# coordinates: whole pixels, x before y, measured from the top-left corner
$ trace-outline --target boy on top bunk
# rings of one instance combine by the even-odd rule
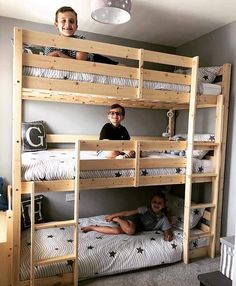
[[[106,123],[102,128],[100,134],[99,140],[130,140],[130,136],[126,128],[122,125],[121,124],[122,120],[124,120],[125,116],[125,108],[122,106],[118,104],[113,104],[110,108],[108,112],[108,120],[111,122]],[[119,152],[121,151],[108,151],[104,152],[98,153],[98,155],[102,153],[105,157],[110,159],[113,158],[121,159],[122,158],[134,158],[135,156],[135,152],[133,151]]]
[[[78,27],[78,23],[77,14],[74,10],[73,8],[67,6],[63,6],[56,11],[55,18],[54,26],[58,29],[61,36],[67,37],[71,37],[75,38],[84,39],[85,37],[81,35],[75,35],[75,33]],[[58,49],[54,47],[46,47],[45,50],[45,55],[50,56],[57,57],[70,58],[80,60],[86,60],[103,63],[116,65],[119,63],[108,58],[98,54],[91,54],[89,53],[72,50],[62,49]]]
[[[117,223],[117,227],[103,226],[91,225],[80,228],[84,232],[95,231],[100,233],[109,234],[124,234],[133,235],[138,232],[143,231],[162,230],[164,234],[164,240],[169,241],[173,241],[173,233],[169,222],[165,213],[165,209],[166,205],[165,200],[165,196],[161,193],[157,193],[152,197],[149,208],[146,206],[140,207],[134,210],[127,211],[123,211],[105,216],[106,221],[111,222]]]

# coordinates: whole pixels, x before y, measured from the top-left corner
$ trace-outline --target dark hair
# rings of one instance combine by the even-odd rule
[[[63,6],[57,10],[55,16],[55,22],[58,22],[58,14],[60,13],[71,12],[75,14],[76,18],[76,24],[77,22],[77,14],[74,9],[68,6]]]
[[[113,109],[120,108],[123,116],[125,116],[125,108],[119,104],[113,104],[112,106],[111,104],[110,110]]]

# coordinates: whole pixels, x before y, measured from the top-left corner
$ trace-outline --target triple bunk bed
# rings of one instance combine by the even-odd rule
[[[84,221],[78,217],[79,211],[80,191],[93,189],[137,187],[161,185],[185,185],[183,232],[175,231],[176,241],[168,244],[177,253],[176,246],[181,245],[179,253],[173,262],[182,259],[187,264],[191,258],[207,255],[214,257],[219,240],[221,208],[223,185],[230,77],[230,64],[223,64],[218,71],[219,81],[214,85],[219,90],[218,94],[207,92],[203,95],[199,90],[198,71],[198,57],[187,57],[85,40],[66,38],[50,34],[14,28],[14,88],[13,111],[13,180],[12,184],[13,206],[13,256],[12,285],[77,285],[79,279],[119,272],[135,268],[115,270],[111,272],[97,268],[105,256],[101,254],[92,262],[92,255],[86,257],[82,250],[82,236],[86,243],[91,238],[97,241],[102,239],[95,234],[82,234],[79,227],[88,223],[97,223],[95,219]],[[48,144],[61,143],[73,144],[74,149],[64,156],[73,158],[72,172],[66,171],[67,176],[50,175],[48,168],[43,176],[38,177],[30,168],[38,170],[35,163],[44,160],[36,158],[42,151],[38,151],[36,157],[34,152],[22,153],[22,137],[23,107],[24,101],[47,101],[59,103],[105,105],[109,106],[117,102],[125,107],[170,110],[168,129],[169,136],[173,137],[175,128],[175,112],[179,110],[189,110],[187,140],[171,140],[161,137],[136,137],[129,141],[100,141],[88,136],[76,135],[47,134],[46,139]],[[74,190],[74,216],[73,220],[35,223],[35,195],[47,192],[68,192]],[[42,238],[37,242],[40,231],[60,229],[63,233],[66,228],[71,228],[73,236],[71,252],[44,257],[42,253],[36,255],[38,246],[44,243]],[[49,46],[61,49],[68,49],[99,54],[135,62],[136,66],[115,65],[45,56],[35,51]],[[208,141],[195,141],[195,121],[198,108],[216,108],[214,136]],[[192,202],[192,183],[211,183],[211,202],[198,204]],[[31,204],[31,220],[27,235],[21,231],[21,195],[29,195]],[[135,150],[136,158],[118,159],[100,159],[95,155],[98,150]],[[210,151],[209,156],[204,159],[211,167],[195,172],[193,155],[195,150]],[[204,209],[202,222],[197,223],[200,231],[193,234],[190,229],[192,209]],[[207,238],[207,245],[191,250],[189,244],[199,238]],[[167,259],[159,261],[150,255],[146,258],[154,263],[150,265],[145,261],[136,268],[171,262]],[[46,156],[49,163],[56,158],[58,150],[48,148]],[[167,70],[154,70],[146,68],[148,62],[167,67]],[[24,245],[28,246],[28,261],[25,265],[20,259],[27,251]],[[173,72],[177,67],[190,71],[186,74]],[[60,268],[63,263],[70,266],[70,274]],[[47,268],[56,264],[56,270],[49,275]],[[185,156],[171,155],[177,150],[184,151]],[[85,243],[85,250],[96,248]],[[118,256],[116,252],[110,251],[110,257]],[[156,241],[151,233],[148,241]],[[92,274],[87,271],[95,263]],[[137,252],[142,254],[144,250],[138,247]],[[42,245],[41,252],[43,252],[46,245]],[[21,240],[26,236],[26,242]],[[124,260],[118,263],[125,264]],[[28,163],[33,160],[34,164]],[[21,51],[31,51],[26,53]]]

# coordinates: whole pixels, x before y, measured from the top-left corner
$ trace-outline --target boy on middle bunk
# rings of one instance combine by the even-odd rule
[[[99,140],[130,140],[130,136],[127,130],[121,123],[124,120],[125,116],[125,108],[119,104],[113,104],[110,108],[108,112],[108,120],[111,122],[106,123],[102,128],[100,133]],[[104,152],[98,152],[98,155],[102,153],[105,157],[110,159],[113,158],[121,159],[122,158],[134,158],[135,156],[135,152],[133,151],[127,151],[123,152],[117,151],[108,151]]]
[[[160,193],[156,193],[152,198],[149,207],[146,206],[140,207],[134,210],[124,211],[105,216],[106,221],[116,223],[118,227],[105,226],[91,225],[80,228],[84,232],[94,231],[105,234],[124,234],[133,235],[138,232],[142,231],[146,231],[159,230],[163,231],[165,241],[173,241],[173,234],[171,226],[165,213],[166,203],[164,194]]]

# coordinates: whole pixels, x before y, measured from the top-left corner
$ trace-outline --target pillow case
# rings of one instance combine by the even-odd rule
[[[31,227],[31,201],[30,197],[26,197],[28,198],[24,198],[21,203],[21,226],[22,230],[26,229]],[[44,196],[42,195],[36,195],[34,199],[35,205],[35,223],[40,223],[44,222],[44,220],[42,212],[42,208]]]
[[[215,141],[215,137],[214,134],[194,134],[194,141],[202,141],[213,142]],[[193,150],[193,158],[196,158],[201,160],[207,154],[209,150]],[[175,141],[187,140],[187,134],[176,134],[176,135],[170,138],[170,140],[177,140]],[[184,151],[174,151],[176,154],[179,153],[178,155],[180,156],[184,156],[186,155]]]
[[[200,82],[209,83],[213,83],[220,70],[221,67],[219,66],[214,66],[210,67],[200,67],[198,70],[198,81]],[[191,69],[178,69],[174,72],[177,73],[184,74],[188,75],[191,75]]]
[[[4,193],[4,182],[2,177],[0,177],[0,211],[4,211],[8,209],[8,206],[6,197]]]
[[[172,225],[178,228],[183,229],[184,217],[184,199],[180,197],[172,195],[173,194],[167,194],[166,199],[166,201],[167,209],[171,217],[171,219]],[[197,209],[191,209],[190,212],[190,229],[194,228],[202,217],[204,213],[205,208],[201,208]]]
[[[22,143],[23,151],[27,152],[28,151],[35,151],[46,150],[47,148],[46,136],[45,125],[43,121],[35,121],[33,122],[23,122],[22,125]]]

